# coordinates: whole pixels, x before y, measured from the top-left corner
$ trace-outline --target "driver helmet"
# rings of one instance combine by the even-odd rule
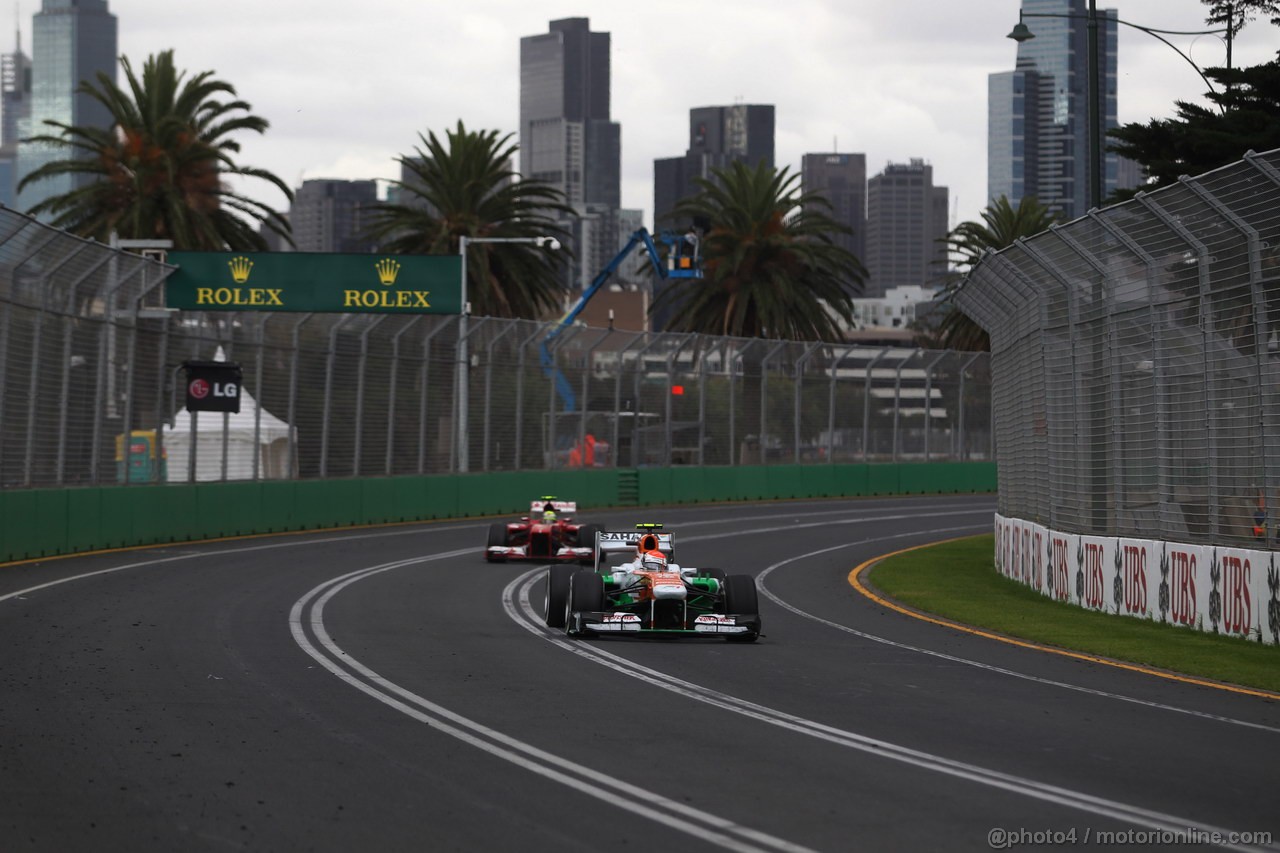
[[[555,522],[557,518],[556,512],[552,509],[549,508],[544,511],[542,517],[544,523],[548,523]]]
[[[652,571],[667,571],[667,556],[657,549],[647,551],[641,555],[640,563],[643,570]]]

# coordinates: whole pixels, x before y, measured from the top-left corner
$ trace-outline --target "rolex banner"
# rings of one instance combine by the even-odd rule
[[[276,252],[258,253],[169,252],[167,260],[178,268],[166,281],[166,305],[173,309],[209,311],[257,311],[401,313],[458,314],[461,307],[461,258],[456,255],[390,255]]]

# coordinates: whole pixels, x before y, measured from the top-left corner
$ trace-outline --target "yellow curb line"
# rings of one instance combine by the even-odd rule
[[[1020,647],[1090,662],[1188,684],[1273,700],[1280,700],[1280,694],[1230,685],[1172,673],[1147,667],[1017,639],[983,630],[957,622],[933,616],[911,609],[879,595],[863,585],[861,575],[879,562],[901,554],[972,537],[958,537],[902,549],[874,557],[855,567],[848,576],[849,583],[858,592],[875,603],[909,617],[980,637]]]

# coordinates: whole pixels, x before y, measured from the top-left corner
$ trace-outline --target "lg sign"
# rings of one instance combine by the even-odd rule
[[[240,392],[242,373],[239,365],[225,362],[202,362],[188,361],[182,365],[188,376],[187,393],[187,409],[192,412],[207,411],[239,413],[240,409]]]

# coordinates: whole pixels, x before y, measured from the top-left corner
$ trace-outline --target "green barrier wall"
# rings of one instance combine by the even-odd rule
[[[542,471],[363,479],[112,486],[55,490],[0,491],[0,563],[94,550],[243,535],[410,521],[524,513],[532,499],[547,493],[576,501],[583,510],[631,505],[643,506],[749,500],[887,495],[996,492],[995,463],[932,463],[800,465],[546,472]],[[638,486],[638,499],[631,501],[628,490],[633,479]]]

